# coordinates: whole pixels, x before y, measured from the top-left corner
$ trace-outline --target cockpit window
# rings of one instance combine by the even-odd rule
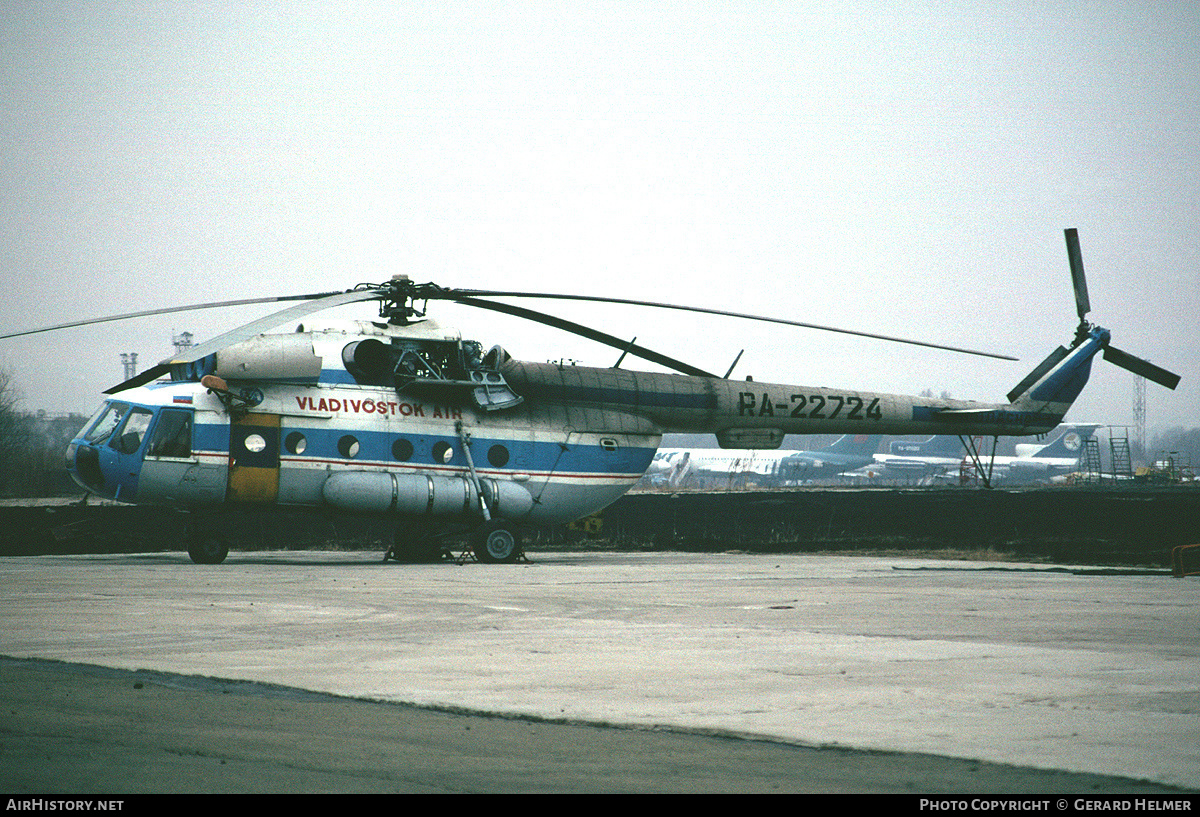
[[[112,402],[107,402],[98,410],[96,418],[84,436],[85,441],[94,443],[103,441],[112,433],[121,422],[129,408],[128,404]]]
[[[128,414],[127,418],[119,433],[109,442],[109,446],[123,453],[132,454],[140,447],[153,415],[151,410],[135,406]]]
[[[146,455],[152,457],[191,458],[192,428],[192,415],[191,411],[172,409],[162,409],[147,449]]]

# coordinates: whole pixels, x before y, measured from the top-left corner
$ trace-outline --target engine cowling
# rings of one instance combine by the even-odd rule
[[[322,372],[322,359],[314,352],[311,335],[307,333],[262,335],[234,344],[216,353],[216,361],[212,373],[228,380],[283,380],[307,382],[316,382]]]

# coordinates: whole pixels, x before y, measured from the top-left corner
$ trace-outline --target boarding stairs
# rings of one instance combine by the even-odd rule
[[[1083,481],[1090,483],[1100,481],[1102,474],[1102,467],[1098,440],[1093,437],[1086,440],[1080,453],[1079,468]]]
[[[1110,443],[1111,465],[1114,477],[1119,478],[1132,479],[1133,475],[1132,463],[1127,430],[1110,429],[1109,439]]]

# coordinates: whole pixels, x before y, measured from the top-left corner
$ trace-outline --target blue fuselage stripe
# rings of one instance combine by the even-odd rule
[[[398,466],[464,467],[468,464],[456,435],[408,434],[341,428],[326,429],[310,426],[285,424],[281,429],[282,459],[287,460],[374,464],[394,463]],[[644,473],[657,449],[656,445],[622,445],[613,452],[587,442],[565,446],[556,442],[534,441],[527,438],[482,437],[472,436],[471,455],[477,468],[515,473],[581,472],[615,476]],[[195,449],[213,452],[229,451],[229,426],[197,423],[194,443]],[[411,444],[411,455],[402,461],[393,456],[393,444],[402,439]],[[350,436],[358,445],[354,457],[344,457],[340,449],[349,447],[342,440]],[[294,434],[304,435],[304,447],[299,451],[289,437]],[[437,459],[434,451],[448,449],[453,453],[449,460]]]

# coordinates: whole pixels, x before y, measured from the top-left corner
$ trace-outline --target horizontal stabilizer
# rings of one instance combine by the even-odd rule
[[[953,419],[966,418],[988,414],[994,414],[998,411],[994,408],[980,408],[976,409],[940,409],[932,414],[934,419]]]
[[[996,424],[1007,427],[1006,433],[1020,435],[1031,433],[1026,428],[1035,427],[1049,428],[1061,421],[1061,415],[1040,410],[1027,411],[1013,410],[1006,407],[994,406],[974,408],[945,408],[930,410],[923,412],[914,411],[914,419],[923,419],[943,423],[950,429],[969,427],[981,424]],[[952,430],[948,433],[961,433],[956,430]]]

